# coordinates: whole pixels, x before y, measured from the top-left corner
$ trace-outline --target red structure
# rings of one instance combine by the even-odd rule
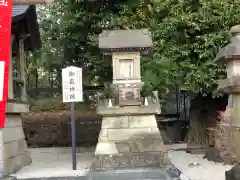
[[[5,117],[6,109],[6,105],[8,94],[8,78],[9,66],[10,56],[11,36],[11,31],[12,11],[12,0],[0,0],[0,76],[0,84],[4,86],[0,86],[0,128],[4,128]],[[2,69],[1,67],[2,65],[3,67]]]

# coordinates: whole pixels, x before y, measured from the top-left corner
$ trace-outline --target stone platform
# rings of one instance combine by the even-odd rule
[[[169,165],[169,163],[167,153],[161,152],[140,152],[136,153],[122,153],[115,155],[96,155],[92,164],[91,169],[96,171],[99,170],[120,169],[126,169],[137,168],[146,167],[150,168],[159,167],[164,167],[168,165]]]
[[[25,138],[25,137],[23,129],[21,113],[24,113],[29,111],[29,105],[24,102],[20,101],[12,100],[8,100],[7,103],[5,126],[4,128],[0,130],[0,177],[8,175],[14,173],[19,170],[23,167],[30,164],[31,163],[31,159],[27,144]]]
[[[31,158],[28,149],[23,130],[22,123],[21,115],[19,114],[7,114],[5,123],[5,127],[1,132],[1,140],[3,144],[1,145],[3,145],[1,150],[3,154],[3,159],[2,163],[4,168],[3,171],[3,175],[8,175],[12,173],[14,173],[19,170],[23,167],[29,165],[31,162]]]
[[[120,168],[143,167],[160,167],[170,163],[169,162],[166,149],[165,148],[156,122],[155,115],[159,110],[157,107],[139,106],[127,106],[125,107],[121,107],[99,108],[97,112],[103,116],[101,130],[99,136],[98,142],[95,153],[95,157],[91,167],[92,170],[111,169]]]

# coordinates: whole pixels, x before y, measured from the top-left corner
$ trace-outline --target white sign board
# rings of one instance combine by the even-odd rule
[[[63,102],[79,102],[83,101],[83,97],[82,82],[82,68],[74,67],[75,66],[72,66],[62,69],[62,90]]]

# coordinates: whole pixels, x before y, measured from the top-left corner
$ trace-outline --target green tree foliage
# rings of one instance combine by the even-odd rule
[[[137,2],[121,6],[120,15],[112,21],[123,28],[129,29],[136,28],[151,28],[154,41],[154,46],[152,50],[152,57],[148,58],[143,58],[142,69],[143,77],[148,86],[147,89],[158,89],[163,92],[172,85],[179,85],[181,89],[197,92],[206,93],[216,90],[217,81],[224,73],[214,62],[213,60],[220,47],[226,45],[229,41],[229,30],[231,26],[239,23],[238,17],[240,13],[239,9],[240,5],[239,1],[235,1],[213,0],[215,1],[199,0],[182,1],[176,0],[142,0]]]
[[[100,1],[94,2],[88,1],[83,3],[74,0],[70,1],[56,1],[47,7],[40,8],[40,26],[44,45],[42,51],[41,62],[46,64],[44,68],[55,68],[57,72],[61,67],[71,64],[84,68],[84,84],[103,83],[111,80],[111,58],[102,55],[98,47],[98,34],[104,29],[115,29],[119,28],[124,29],[149,28],[153,36],[154,44],[150,56],[146,56],[142,58],[142,74],[145,85],[144,91],[149,92],[157,89],[163,94],[177,84],[181,89],[196,92],[206,93],[215,91],[217,86],[217,80],[226,74],[225,72],[217,66],[213,60],[220,47],[226,45],[230,39],[229,32],[230,27],[239,23],[240,7],[240,1],[226,0],[191,0],[187,1],[183,0],[136,0],[114,1],[104,2]]]

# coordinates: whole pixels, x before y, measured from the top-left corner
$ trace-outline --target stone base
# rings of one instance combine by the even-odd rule
[[[17,180],[17,178],[13,176],[7,176],[0,178],[0,180]]]
[[[240,162],[240,127],[237,127],[233,125],[232,127],[231,136],[230,135],[231,139],[230,140],[233,154],[234,156],[234,161],[235,159],[234,163],[239,162]]]
[[[0,163],[3,164],[4,169],[3,170],[3,175],[8,175],[14,173],[19,170],[23,167],[30,164],[31,160],[30,153],[28,152],[28,148],[25,140],[25,136],[23,131],[21,115],[19,114],[7,114],[5,124],[5,128],[2,130],[1,134],[1,138],[0,140],[3,145],[1,150],[2,156],[1,161]]]
[[[129,169],[130,168],[149,167],[163,167],[170,164],[169,162],[167,153],[161,152],[141,152],[137,153],[126,153],[114,155],[96,155],[93,162],[91,166],[91,170],[93,171],[100,170],[105,170],[114,169],[125,168]]]
[[[101,130],[99,136],[98,142],[95,153],[95,159],[92,164],[92,170],[109,169],[121,168],[146,167],[160,167],[166,164],[169,164],[169,160],[163,143],[159,129],[158,129],[155,117],[155,111],[148,107],[145,108],[141,106],[136,106],[134,107],[113,108],[115,109],[114,113],[112,107],[108,112],[106,108],[100,113],[103,117]],[[131,108],[132,108],[134,113],[129,113],[132,112]],[[124,112],[128,110],[128,113]]]
[[[221,163],[223,162],[223,160],[220,155],[220,151],[217,149],[213,147],[211,147],[205,152],[204,159],[206,158],[208,161],[212,161],[216,162]]]
[[[239,180],[240,178],[240,164],[236,164],[235,166],[234,164],[234,167],[228,171],[225,172],[225,179],[228,180]]]

